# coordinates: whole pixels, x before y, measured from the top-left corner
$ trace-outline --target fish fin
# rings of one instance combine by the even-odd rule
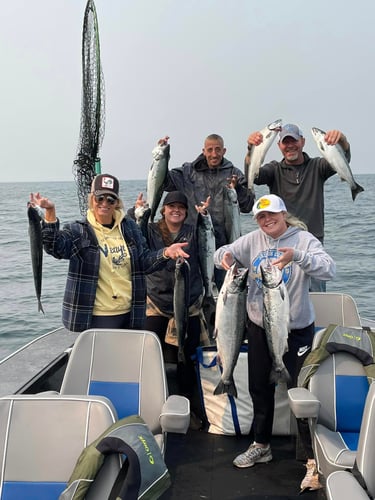
[[[221,380],[220,380],[216,388],[215,389],[213,394],[216,395],[223,394],[227,394],[236,398],[237,398],[237,390],[233,379],[230,383],[226,384]]]
[[[364,191],[364,188],[357,183],[354,185],[356,186],[355,189],[352,190],[352,198],[354,202],[356,197],[360,192]]]
[[[282,370],[278,370],[272,369],[270,374],[270,378],[269,379],[270,383],[277,383],[282,381],[287,383],[291,381],[291,376],[285,366]]]
[[[184,349],[179,349],[178,352],[178,362],[183,364],[186,365],[186,359],[185,354],[183,350]]]
[[[42,304],[40,300],[38,300],[38,312],[43,312],[41,313],[45,314]]]

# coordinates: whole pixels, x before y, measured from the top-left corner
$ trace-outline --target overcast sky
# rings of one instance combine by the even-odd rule
[[[351,144],[353,174],[374,172],[373,136],[375,79],[374,60],[375,36],[375,0],[344,2],[340,0],[270,0],[263,2],[250,0],[95,0],[99,26],[101,57],[106,89],[106,128],[101,152],[102,170],[124,179],[145,179],[152,160],[151,151],[158,138],[169,134],[171,145],[170,168],[192,160],[200,153],[204,138],[211,133],[222,134],[227,148],[226,157],[242,170],[247,135],[277,119],[299,124],[307,138],[305,151],[314,156],[320,155],[309,131],[313,125],[325,130],[337,128],[346,134]],[[1,181],[36,181],[73,180],[72,167],[78,147],[81,109],[81,39],[86,0],[1,0],[0,33]],[[268,159],[280,159],[280,154],[275,144],[268,153]]]

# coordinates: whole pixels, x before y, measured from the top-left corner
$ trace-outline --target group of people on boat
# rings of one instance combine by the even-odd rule
[[[149,223],[145,235],[130,214],[125,212],[118,179],[110,174],[99,174],[93,179],[86,217],[61,227],[53,200],[39,193],[31,193],[30,202],[46,210],[42,226],[43,244],[46,252],[56,258],[70,260],[62,310],[62,322],[67,329],[78,332],[91,328],[118,328],[147,329],[155,332],[161,340],[165,361],[177,364],[178,391],[192,400],[196,376],[192,357],[198,345],[206,342],[207,334],[202,305],[204,290],[198,258],[196,226],[198,212],[204,216],[209,210],[215,232],[216,252],[214,257],[216,286],[220,289],[227,269],[234,263],[249,268],[247,310],[247,323],[249,392],[253,402],[253,426],[254,442],[232,462],[236,467],[244,468],[272,460],[271,439],[274,410],[275,383],[270,383],[271,360],[266,341],[262,315],[263,303],[259,265],[267,260],[281,269],[290,300],[290,330],[284,362],[291,376],[290,386],[296,386],[298,372],[311,347],[314,331],[314,313],[308,291],[325,291],[325,282],[335,276],[335,264],[324,248],[324,182],[336,172],[324,158],[311,158],[303,151],[305,140],[299,126],[288,124],[281,128],[278,143],[283,159],[262,165],[255,185],[267,184],[271,193],[256,200],[243,173],[226,158],[223,138],[215,133],[206,137],[202,152],[194,161],[169,170],[164,188],[167,193],[162,202],[160,221]],[[187,364],[177,363],[177,347],[168,333],[174,324],[173,294],[175,262],[179,258],[189,259],[191,282],[188,325],[184,348]],[[259,228],[230,243],[226,238],[224,228],[223,189],[229,183],[236,191],[241,213],[252,213]],[[300,422],[299,429],[306,449],[307,473],[301,484],[301,488],[319,489],[320,485],[306,422]],[[350,146],[344,134],[336,129],[326,133],[325,139],[328,144],[340,144],[350,160]],[[251,147],[261,144],[263,138],[261,132],[254,132],[248,137],[245,164],[249,162]],[[141,196],[135,202],[135,206],[145,203]]]

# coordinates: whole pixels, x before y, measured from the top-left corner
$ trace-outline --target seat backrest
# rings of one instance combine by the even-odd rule
[[[375,476],[374,472],[375,468],[375,381],[370,386],[367,397],[360,432],[356,461],[358,469],[362,476],[366,484],[367,489],[371,497],[375,498]]]
[[[111,329],[93,329],[82,332],[78,337],[72,350],[62,384],[61,394],[78,394],[101,395],[108,397],[115,407],[119,418],[134,415],[140,415],[154,434],[161,434],[161,429],[159,419],[162,407],[167,397],[167,387],[164,364],[160,341],[154,333],[147,331]]]
[[[0,500],[25,498],[39,500],[57,499],[66,486],[78,458],[83,449],[116,421],[116,413],[110,402],[104,398],[32,395],[17,395],[0,398]],[[112,456],[105,464],[109,482],[106,487],[111,488],[121,466],[119,456]],[[92,498],[106,498],[101,490],[97,496],[92,492]],[[110,493],[108,488],[104,494]]]
[[[349,327],[354,327],[361,326],[360,318],[357,307],[354,300],[350,295],[338,293],[314,292],[310,292],[309,295],[314,307],[316,317],[315,322],[316,329],[327,327],[330,324],[336,324]]]
[[[368,380],[361,361],[353,355],[346,352],[337,352],[327,357],[320,365],[316,372],[311,378],[309,385],[309,389],[321,401],[321,406],[318,419],[318,423],[323,425],[333,431],[340,432],[349,449],[356,450],[358,445],[358,439],[364,407],[369,385]]]

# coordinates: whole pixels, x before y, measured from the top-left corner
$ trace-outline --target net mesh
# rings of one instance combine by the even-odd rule
[[[80,210],[83,216],[87,212],[88,197],[92,181],[96,174],[100,173],[100,165],[99,152],[104,135],[105,123],[105,98],[104,81],[100,58],[100,50],[98,24],[95,6],[93,0],[88,0],[85,11],[84,18],[82,40],[82,96],[80,130],[80,135],[76,158],[73,165],[73,172],[76,183]]]

